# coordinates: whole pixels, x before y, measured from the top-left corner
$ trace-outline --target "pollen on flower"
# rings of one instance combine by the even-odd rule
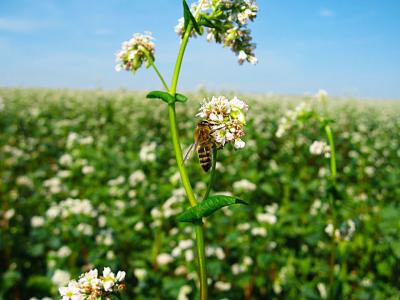
[[[155,47],[151,33],[148,32],[144,34],[135,33],[131,39],[122,43],[122,48],[116,55],[116,60],[117,64],[114,69],[119,72],[119,71],[123,70],[135,72],[145,63],[146,68],[150,67],[150,62],[148,58],[149,56],[153,62],[154,61]]]
[[[114,295],[122,290],[125,286],[123,281],[124,281],[126,273],[124,271],[120,271],[115,275],[109,267],[103,269],[103,276],[99,276],[97,269],[94,269],[81,275],[78,281],[74,280],[70,281],[66,287],[59,288],[59,292],[63,300],[76,299],[96,299],[104,297],[108,298],[112,295]]]
[[[245,134],[244,127],[246,123],[246,114],[248,110],[248,105],[243,101],[235,97],[230,100],[222,95],[218,97],[212,97],[211,100],[205,100],[201,106],[197,116],[211,124],[212,135],[214,139],[214,142],[217,148],[221,149],[228,143],[232,143],[235,149],[239,149],[244,148],[245,142],[241,139]]]

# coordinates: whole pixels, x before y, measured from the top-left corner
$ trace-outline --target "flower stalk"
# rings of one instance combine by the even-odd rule
[[[233,143],[236,150],[245,147],[245,142],[240,138],[245,135],[244,128],[246,122],[245,117],[248,107],[246,103],[236,98],[229,100],[222,96],[211,100],[206,110],[203,106],[199,115],[203,120],[197,124],[202,124],[203,128],[207,133],[208,144],[213,145],[205,147],[204,139],[201,144],[203,148],[197,148],[200,159],[200,149],[203,154],[202,161],[204,170],[208,171],[210,164],[205,169],[204,162],[211,162],[206,155],[212,150],[213,154],[209,184],[202,202],[198,203],[185,168],[179,133],[175,103],[187,101],[187,97],[177,92],[178,83],[184,55],[190,38],[202,34],[208,30],[208,40],[223,43],[220,37],[224,36],[224,45],[230,47],[239,58],[240,65],[245,61],[255,64],[257,60],[254,55],[255,44],[253,44],[247,24],[255,19],[258,9],[255,2],[240,1],[236,3],[218,3],[222,5],[211,5],[209,1],[200,0],[190,8],[185,0],[183,2],[184,18],[180,19],[177,31],[182,39],[175,64],[170,87],[154,63],[155,49],[151,33],[135,34],[130,40],[123,43],[122,48],[116,55],[118,64],[116,66],[116,71],[125,70],[134,73],[143,65],[147,68],[153,67],[166,92],[154,91],[148,94],[147,98],[159,98],[168,104],[168,115],[171,138],[177,166],[185,192],[191,206],[179,220],[183,222],[190,222],[194,225],[196,237],[196,245],[198,257],[198,271],[200,286],[200,300],[208,300],[207,274],[204,235],[203,218],[224,206],[243,203],[234,197],[218,196],[209,197],[215,178],[217,149],[222,149],[226,143]],[[160,241],[156,240],[154,247],[154,258],[160,246]],[[220,11],[216,14],[217,7]]]

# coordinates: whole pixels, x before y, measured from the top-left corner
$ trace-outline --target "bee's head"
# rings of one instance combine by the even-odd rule
[[[201,121],[198,123],[198,125],[203,126],[210,126],[211,125],[210,122],[209,122],[205,120]]]

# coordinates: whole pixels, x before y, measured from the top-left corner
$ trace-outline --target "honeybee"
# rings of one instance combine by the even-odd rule
[[[205,172],[208,172],[212,165],[212,153],[216,146],[214,138],[212,135],[212,133],[219,129],[223,128],[224,126],[214,129],[211,127],[215,124],[207,121],[201,121],[197,124],[194,135],[194,139],[195,143],[190,146],[185,156],[184,163],[196,149],[198,156],[200,165]]]

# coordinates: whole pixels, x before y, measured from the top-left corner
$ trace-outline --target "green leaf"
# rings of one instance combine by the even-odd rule
[[[185,95],[177,93],[176,93],[175,97],[168,93],[163,91],[153,91],[149,93],[148,93],[146,97],[152,99],[160,99],[165,102],[169,104],[171,104],[177,101],[178,102],[186,102],[188,99]]]
[[[199,26],[188,5],[186,1],[187,0],[183,0],[184,18],[184,25],[185,31],[191,21],[196,32],[200,35],[201,35],[201,31]]]
[[[165,102],[169,104],[171,104],[175,102],[175,98],[170,94],[166,92],[160,91],[153,91],[149,93],[148,93],[146,97],[152,99],[160,99]]]
[[[185,95],[177,93],[176,92],[175,99],[177,102],[186,102],[188,99]]]
[[[209,28],[215,28],[219,27],[210,20],[210,19],[203,15],[203,17],[202,15],[198,23],[198,24]]]
[[[181,222],[195,222],[201,220],[201,218],[210,216],[212,214],[223,207],[228,206],[235,204],[243,204],[247,205],[248,204],[244,201],[234,197],[221,195],[215,195],[209,197],[201,202],[195,206],[188,209],[177,217],[177,220]]]

